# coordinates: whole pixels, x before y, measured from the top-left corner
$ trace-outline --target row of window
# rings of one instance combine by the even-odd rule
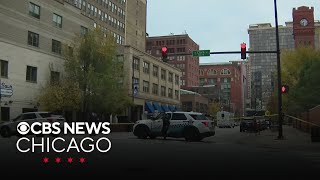
[[[39,47],[39,34],[29,31],[28,32],[28,45],[34,46],[35,47]],[[61,54],[61,46],[62,46],[60,41],[59,41],[52,39],[52,52],[58,54],[62,55]]]
[[[150,63],[145,61],[143,61],[143,72],[147,74],[150,74]],[[140,71],[140,59],[134,58],[133,61],[133,65],[132,63],[133,69]],[[153,76],[158,78],[159,76],[159,67],[155,65],[153,65],[153,70],[152,72]],[[166,73],[167,75],[166,70],[161,68],[161,79],[163,80],[167,80]],[[172,72],[168,72],[168,80],[169,82],[173,82],[173,74]],[[179,75],[175,75],[175,84],[178,85],[179,85]]]
[[[226,69],[223,69],[220,71],[220,75],[230,75],[231,74],[230,70],[225,68]],[[207,71],[207,75],[217,75],[218,73],[218,71],[213,69],[210,69]],[[202,76],[204,75],[204,70],[200,69],[199,71],[199,75]]]
[[[222,83],[220,84],[230,84],[231,80],[231,78],[207,78],[209,79],[204,78],[200,78],[199,81],[200,85],[216,85],[218,80],[219,81]]]
[[[111,11],[113,14],[117,15],[122,18],[125,19],[125,11],[120,7],[115,4],[109,0],[96,0],[96,2],[102,6],[107,10]],[[68,0],[68,2],[73,4],[74,6],[78,7],[78,8],[86,11],[86,9],[90,11],[92,11],[92,15],[97,16],[98,10],[95,6],[91,4],[86,2],[86,0]],[[120,4],[125,5],[125,1],[121,1]],[[100,10],[99,10],[100,12],[102,11]]]
[[[173,89],[170,88],[169,87],[167,92],[167,88],[165,86],[161,86],[160,91],[161,92],[160,95],[164,97],[174,98],[173,97]],[[149,81],[143,81],[143,86],[142,91],[145,93],[150,93],[150,85]],[[155,95],[159,95],[159,85],[154,83],[152,85],[152,94]],[[139,80],[138,78],[134,78],[133,82],[134,84],[139,86]],[[175,99],[179,99],[179,91],[177,90],[175,90]]]
[[[120,31],[123,32],[125,31],[125,24],[120,21],[117,19],[111,16],[92,5],[88,3],[87,10],[85,10],[87,14],[91,14],[91,15],[96,17],[100,20]]]
[[[38,73],[37,72],[38,68],[36,67],[31,66],[27,65],[26,70],[26,81],[28,82],[37,83],[37,77]],[[0,60],[1,72],[1,77],[4,78],[9,78],[8,75],[8,71],[9,65],[8,61],[2,60]],[[50,83],[59,82],[60,78],[60,72],[52,71],[51,70]]]
[[[41,10],[40,6],[30,2],[29,5],[29,15],[38,19],[40,19],[40,8]],[[62,28],[62,16],[59,15],[55,13],[53,13],[53,18],[52,20],[53,26],[60,28]]]
[[[165,40],[157,41],[156,42],[156,46],[170,45],[181,44],[186,44],[186,40],[184,39],[180,39],[176,40],[169,40],[163,41]],[[148,45],[152,45],[152,42],[151,42],[149,43],[148,44]]]
[[[110,31],[111,34],[114,38],[116,42],[117,43],[123,45],[125,42],[125,38],[122,36],[112,31]],[[108,29],[99,25],[97,26],[96,22],[95,24],[94,22],[94,28],[101,28],[102,32],[103,32],[105,37],[107,37],[108,31]]]

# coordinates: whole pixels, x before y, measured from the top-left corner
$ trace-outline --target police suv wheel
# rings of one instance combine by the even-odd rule
[[[0,132],[1,136],[7,138],[5,137],[10,137],[11,136],[11,132],[9,128],[10,127],[5,126],[1,128]]]
[[[188,141],[194,141],[198,140],[199,134],[195,128],[191,127],[187,127],[184,131],[184,136],[187,142]]]
[[[136,132],[135,133],[138,138],[141,139],[146,139],[148,137],[148,133],[146,128],[143,126],[138,126],[138,128],[137,126],[135,130]]]

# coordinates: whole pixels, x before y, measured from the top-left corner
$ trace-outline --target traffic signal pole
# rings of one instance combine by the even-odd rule
[[[281,85],[281,73],[280,56],[280,51],[279,34],[278,22],[277,7],[277,2],[278,1],[274,0],[274,5],[275,19],[276,33],[276,37],[277,55],[277,67],[278,85],[278,89],[277,87],[278,93],[278,117],[279,125],[278,129],[279,133],[278,135],[278,139],[283,139],[283,131],[282,126],[283,122],[282,111],[282,100]]]

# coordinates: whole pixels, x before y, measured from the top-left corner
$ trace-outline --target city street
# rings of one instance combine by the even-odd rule
[[[269,130],[257,134],[251,133],[239,133],[239,127],[231,128],[216,129],[216,136],[204,139],[202,142],[187,142],[183,139],[178,139],[170,138],[166,140],[159,138],[154,140],[148,139],[144,140],[135,138],[131,133],[122,132],[120,133],[112,133],[108,136],[112,143],[112,147],[110,151],[104,154],[96,153],[79,154],[69,153],[57,154],[35,153],[34,154],[28,153],[24,154],[17,151],[15,145],[17,137],[12,137],[8,139],[0,138],[0,143],[1,169],[20,169],[22,174],[16,174],[14,175],[32,174],[32,169],[41,169],[40,173],[44,175],[58,175],[54,172],[64,172],[68,175],[93,175],[100,176],[115,175],[119,176],[138,175],[152,175],[156,174],[166,176],[170,171],[173,175],[186,176],[192,175],[199,176],[208,176],[223,175],[229,177],[249,176],[258,174],[262,176],[288,175],[307,176],[314,174],[320,169],[320,143],[315,143],[311,144],[309,136],[289,127],[285,127],[284,131],[286,139],[282,140],[275,140],[277,133]],[[66,158],[71,157],[76,158],[85,157],[87,162],[83,164],[76,162],[72,164],[65,163],[57,164],[53,160],[57,157]],[[45,165],[42,161],[43,157],[49,157],[49,163]]]

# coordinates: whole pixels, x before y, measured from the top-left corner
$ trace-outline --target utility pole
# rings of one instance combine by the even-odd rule
[[[1,102],[2,98],[1,90],[2,88],[2,81],[1,76],[2,78],[2,71],[1,73],[2,67],[2,61],[0,61],[0,123],[2,120],[2,110],[1,112],[2,104],[2,100]]]
[[[281,73],[280,56],[280,51],[279,34],[278,22],[277,7],[277,2],[278,1],[274,0],[275,19],[276,33],[276,37],[277,55],[277,66],[278,84],[278,112],[279,130],[278,139],[283,139],[283,135],[282,122],[283,121],[282,116],[282,100],[281,85]]]

